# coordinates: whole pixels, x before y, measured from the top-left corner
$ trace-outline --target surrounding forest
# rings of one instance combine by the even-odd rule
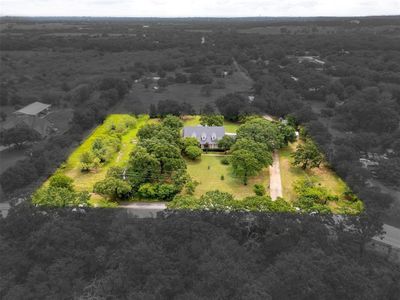
[[[400,17],[282,19],[266,18],[210,19],[16,18],[2,17],[0,21],[0,128],[12,121],[14,111],[35,101],[51,104],[51,112],[45,117],[54,131],[43,139],[28,127],[1,130],[0,198],[13,206],[8,217],[0,221],[0,299],[56,299],[61,298],[92,299],[158,299],[162,298],[191,299],[235,298],[270,299],[395,299],[400,292],[400,268],[367,247],[371,237],[381,234],[383,222],[399,227],[400,203],[399,195],[400,177]],[[153,219],[135,219],[119,209],[107,210],[78,207],[89,200],[83,191],[71,189],[71,183],[62,176],[51,179],[56,170],[69,167],[67,159],[109,115],[122,113],[134,115],[149,114],[151,118],[164,119],[169,115],[221,115],[230,127],[250,116],[269,114],[298,128],[303,139],[314,142],[300,146],[300,153],[320,151],[332,170],[342,178],[352,192],[350,196],[363,201],[363,213],[357,216],[344,218],[321,215],[273,213],[264,214],[175,212],[172,200],[170,210]],[[138,133],[137,157],[147,157],[152,164],[131,159],[131,174],[162,163],[166,150],[173,163],[158,170],[160,175],[149,182],[147,174],[126,186],[112,177],[121,170],[108,171],[108,181],[119,185],[121,193],[111,194],[108,182],[97,183],[96,190],[112,198],[134,190],[143,195],[155,192],[157,196],[169,198],[178,188],[185,189],[184,174],[172,178],[184,160],[197,155],[190,145],[178,145],[176,125],[172,122],[167,126],[153,124],[147,132]],[[87,154],[78,157],[79,165],[89,170],[108,161],[124,143],[124,128],[110,128],[113,137],[97,141]],[[51,187],[33,199],[55,199],[69,202],[74,208],[54,209],[29,205],[33,193],[46,182]],[[137,130],[142,120],[138,116],[123,122],[128,130]],[[163,136],[172,146],[164,149],[150,138],[154,135]],[[188,196],[187,202],[206,203],[215,193],[204,197]],[[300,168],[318,164],[318,160],[305,162],[301,155],[295,156]],[[256,165],[257,160],[242,149],[235,152]],[[224,201],[235,201],[223,193],[216,195]],[[248,175],[239,172],[244,183]],[[281,211],[275,207],[267,211]]]

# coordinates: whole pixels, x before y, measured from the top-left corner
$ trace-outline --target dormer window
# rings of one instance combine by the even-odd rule
[[[197,138],[197,136],[195,132],[193,132],[191,136],[195,138]]]
[[[206,135],[204,132],[201,136],[201,140],[204,141],[206,140]]]
[[[217,139],[215,138],[217,138],[215,133],[213,133],[211,137],[212,142],[213,141]]]

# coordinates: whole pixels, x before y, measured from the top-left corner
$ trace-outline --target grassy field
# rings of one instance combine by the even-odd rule
[[[197,116],[184,116],[184,126],[195,126],[200,125],[200,116],[196,115]],[[241,124],[225,120],[224,123],[224,127],[226,132],[233,133],[235,133]]]
[[[148,121],[148,116],[142,116],[137,119],[136,127],[130,130],[124,135],[122,136],[121,143],[121,150],[117,153],[115,153],[111,160],[100,168],[98,171],[94,172],[82,173],[80,170],[80,158],[82,154],[90,149],[93,142],[97,137],[105,133],[109,124],[120,119],[122,115],[110,115],[102,125],[97,127],[92,133],[70,156],[61,172],[74,179],[74,185],[78,191],[87,191],[91,192],[95,183],[105,178],[108,169],[112,166],[124,166],[128,161],[130,152],[132,151],[135,146],[136,141],[135,139],[138,129]]]
[[[257,176],[250,178],[248,184],[246,186],[237,178],[236,178],[231,174],[229,166],[221,164],[221,161],[224,156],[223,154],[204,154],[200,161],[187,161],[188,172],[192,178],[200,183],[196,189],[195,195],[200,196],[206,192],[217,189],[221,191],[232,193],[237,198],[242,198],[248,196],[254,195],[253,189],[253,185],[257,183],[262,184],[267,188],[269,184],[269,172],[267,167]],[[221,175],[224,175],[224,180],[221,180]],[[267,195],[269,192],[267,189]]]
[[[342,195],[348,185],[335,173],[325,165],[323,165],[319,168],[303,170],[302,168],[292,166],[291,161],[292,163],[291,153],[295,151],[297,145],[297,141],[280,150],[280,164],[283,193],[283,198],[292,202],[295,201],[297,196],[294,190],[293,185],[297,180],[307,178],[315,178],[320,185],[328,189],[330,193],[338,196],[340,200],[336,202],[329,202],[329,206],[335,212],[339,212],[341,208],[346,207],[351,210],[351,203],[343,199]]]

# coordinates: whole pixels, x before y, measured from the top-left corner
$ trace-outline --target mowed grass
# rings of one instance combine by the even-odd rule
[[[320,168],[316,168],[304,170],[302,168],[293,166],[292,163],[293,159],[291,155],[296,149],[298,142],[295,142],[284,148],[279,151],[280,157],[281,180],[282,180],[283,195],[284,199],[292,202],[296,200],[297,196],[293,186],[296,181],[307,177],[316,179],[319,184],[327,189],[331,193],[338,196],[340,200],[337,202],[329,202],[329,206],[333,209],[334,212],[341,207],[350,205],[351,204],[343,199],[343,193],[346,189],[347,185],[341,178],[326,165],[321,165]]]
[[[120,151],[114,154],[111,160],[102,166],[97,171],[89,172],[81,172],[80,167],[80,158],[83,153],[90,150],[95,139],[99,136],[106,133],[108,125],[119,120],[118,119],[123,117],[123,115],[115,114],[108,117],[102,125],[98,126],[86,140],[71,154],[66,163],[64,168],[61,169],[62,172],[73,179],[75,188],[79,191],[92,191],[93,187],[96,182],[104,179],[108,170],[112,166],[122,166],[126,165],[129,159],[129,155],[136,145],[136,140],[135,138],[138,130],[149,120],[149,116],[141,116],[137,118],[136,126],[123,135],[121,139],[121,144]]]
[[[200,125],[200,116],[198,115],[194,116],[183,116],[184,126],[195,126]],[[224,123],[225,132],[234,133],[236,133],[237,130],[241,124],[237,122],[233,122],[225,120]]]
[[[226,156],[223,154],[203,154],[200,161],[191,161],[187,160],[187,170],[193,180],[196,180],[199,184],[196,189],[195,196],[200,196],[209,191],[218,189],[218,190],[231,193],[238,199],[254,195],[253,188],[253,184],[263,184],[267,190],[267,194],[269,194],[268,185],[269,187],[269,174],[268,167],[262,170],[259,175],[250,178],[247,185],[243,185],[242,181],[232,175],[229,165],[222,165],[221,160]],[[224,175],[224,180],[221,180],[221,175]]]

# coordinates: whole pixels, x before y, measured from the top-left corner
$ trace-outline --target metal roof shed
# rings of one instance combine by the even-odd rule
[[[45,111],[49,109],[51,105],[42,103],[40,102],[34,102],[24,107],[19,110],[15,111],[14,113],[18,115],[27,115],[36,116]]]

